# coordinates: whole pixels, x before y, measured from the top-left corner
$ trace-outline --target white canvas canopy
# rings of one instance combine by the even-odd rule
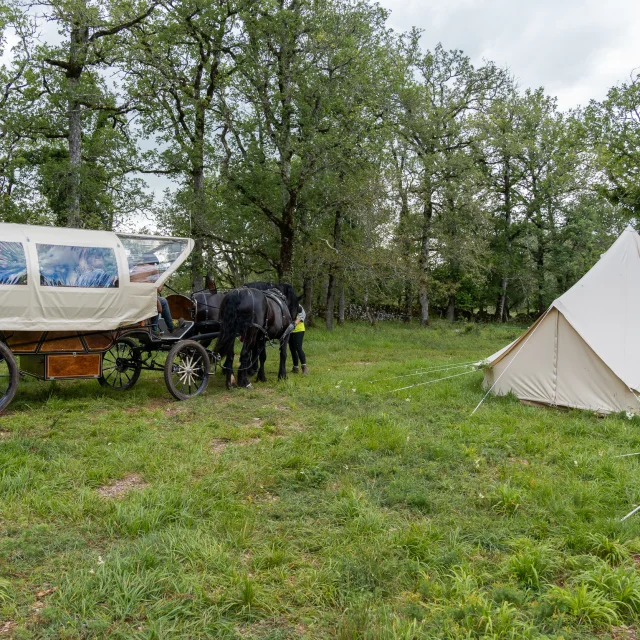
[[[485,369],[484,386],[500,396],[512,392],[521,400],[548,405],[588,409],[603,413],[623,411],[640,412],[640,236],[629,226],[588,273],[561,297],[554,301],[548,311],[517,340],[488,358],[489,367]]]
[[[156,291],[187,258],[194,246],[191,239],[120,234],[109,232],[0,223],[0,331],[83,331],[112,330],[146,320],[157,313]]]

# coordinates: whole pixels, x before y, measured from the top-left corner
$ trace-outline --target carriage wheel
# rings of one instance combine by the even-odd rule
[[[205,348],[200,344],[191,340],[185,340],[174,345],[167,357],[164,372],[164,376],[167,388],[174,397],[179,400],[185,400],[198,395],[204,391],[208,385],[210,364],[209,356]]]
[[[13,354],[10,350],[4,343],[0,343],[0,414],[9,404],[15,395],[19,379],[19,371],[17,363]]]
[[[141,372],[142,365],[139,353],[135,341],[129,338],[120,338],[114,342],[110,349],[103,354],[102,367],[102,375],[98,380],[101,385],[105,387],[109,387],[121,391],[128,390],[134,386],[138,380]]]

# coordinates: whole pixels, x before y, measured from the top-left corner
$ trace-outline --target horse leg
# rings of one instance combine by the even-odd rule
[[[266,382],[266,377],[264,368],[267,356],[266,353],[266,342],[264,338],[258,346],[259,350],[259,360],[260,364],[258,372],[257,381]]]
[[[226,375],[226,388],[229,389],[234,388],[236,385],[235,378],[233,374],[234,348],[233,344],[232,344],[226,356],[224,364],[224,368]]]
[[[259,346],[259,339],[257,339],[251,351],[251,357],[250,366],[248,372],[248,378],[255,374],[258,370],[258,358],[259,350],[258,352]]]
[[[286,379],[287,376],[286,367],[287,349],[289,341],[289,335],[285,340],[281,342],[280,347],[280,363],[278,376],[278,380]]]
[[[247,343],[248,341],[246,337],[240,355],[240,364],[238,372],[238,387],[250,387],[248,372],[251,362],[251,349]]]

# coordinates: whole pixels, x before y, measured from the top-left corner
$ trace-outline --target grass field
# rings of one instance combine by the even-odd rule
[[[144,374],[136,389],[122,395],[102,390],[95,382],[45,383],[24,381],[8,413],[0,418],[0,636],[23,638],[330,638],[351,639],[474,638],[634,638],[640,609],[640,514],[621,524],[620,518],[640,502],[640,457],[614,457],[640,450],[640,419],[525,407],[512,398],[489,398],[476,415],[469,415],[482,396],[480,372],[392,394],[391,389],[444,374],[370,382],[427,366],[471,361],[488,355],[518,335],[521,328],[439,325],[427,330],[400,325],[350,326],[334,331],[309,330],[305,344],[312,373],[277,384],[275,351],[268,354],[268,384],[251,391],[226,391],[218,375],[204,396],[182,404],[170,400],[160,374]]]

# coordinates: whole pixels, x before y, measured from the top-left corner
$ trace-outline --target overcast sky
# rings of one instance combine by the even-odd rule
[[[632,70],[640,66],[640,0],[378,0],[383,7],[391,10],[390,25],[402,32],[416,26],[423,30],[423,47],[431,49],[440,41],[446,49],[462,49],[476,64],[486,59],[508,67],[522,88],[544,86],[548,94],[557,96],[560,108],[566,109],[585,104],[592,98],[603,99],[609,87],[629,79]]]

